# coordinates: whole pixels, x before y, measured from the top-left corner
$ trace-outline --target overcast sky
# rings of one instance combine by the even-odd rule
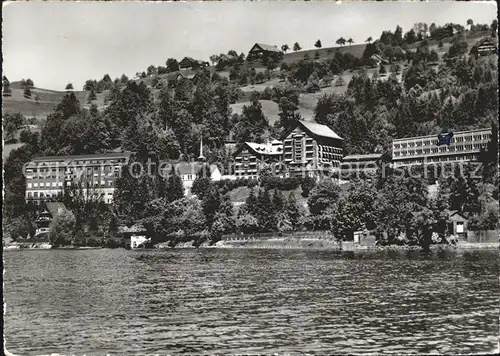
[[[353,38],[356,43],[362,43],[370,36],[378,38],[382,30],[394,30],[398,24],[407,32],[415,22],[435,23],[441,25],[450,22],[465,24],[469,17],[476,23],[491,23],[496,16],[496,3],[448,2],[423,3],[379,2],[375,3],[365,2],[337,4],[330,2],[261,2],[172,3],[104,2],[82,3],[17,3],[3,4],[3,70],[11,82],[30,77],[37,87],[62,90],[68,82],[72,82],[76,89],[80,89],[87,78],[100,79],[106,72],[113,78],[125,73],[132,78],[137,71],[145,71],[148,65],[165,65],[166,58],[173,57],[180,60],[184,55],[207,60],[211,54],[225,52],[232,49],[246,54],[254,42],[281,45],[286,43],[291,47],[296,40],[304,49],[312,48],[315,41],[320,38],[324,47],[331,46],[340,36]]]

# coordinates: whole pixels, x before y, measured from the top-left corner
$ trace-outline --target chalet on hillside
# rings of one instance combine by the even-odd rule
[[[495,54],[497,51],[497,46],[493,39],[489,38],[483,38],[475,44],[472,48],[469,55],[473,55],[477,58],[480,56],[484,56],[492,54]]]
[[[371,60],[372,65],[377,66],[381,65],[382,64],[388,64],[389,62],[381,57],[380,55],[376,54],[375,54],[370,57],[370,62]]]
[[[46,234],[48,234],[49,230],[50,223],[60,214],[68,210],[66,208],[63,202],[47,202],[41,211],[38,215],[35,221],[36,228],[34,238]]]
[[[168,84],[169,87],[172,88],[176,86],[178,82],[182,80],[183,79],[187,79],[194,83],[196,83],[197,79],[198,79],[198,75],[196,72],[188,70],[184,70],[186,71],[183,71],[168,73],[166,77]]]
[[[235,161],[234,168],[234,173],[237,178],[250,178],[257,179],[259,170],[266,165],[270,165],[275,174],[280,175],[284,174],[284,167],[279,164],[282,160],[283,152],[283,145],[281,141],[273,140],[266,143],[245,142],[237,148],[233,155]]]
[[[196,60],[190,57],[184,57],[179,63],[180,70],[181,69],[201,69],[206,67],[210,64],[209,63],[201,60]]]
[[[267,57],[268,58],[279,59],[283,55],[281,50],[275,45],[270,45],[259,43],[255,43],[248,53],[247,60],[250,61]]]
[[[449,210],[448,213],[448,228],[449,232],[462,238],[467,238],[467,228],[468,220],[463,214],[456,210]]]

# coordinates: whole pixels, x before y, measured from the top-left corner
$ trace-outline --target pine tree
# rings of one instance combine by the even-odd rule
[[[166,201],[170,203],[177,200],[184,198],[184,189],[182,181],[179,175],[175,171],[175,167],[174,169],[173,165],[171,171],[167,180],[167,186],[165,190],[165,197]]]
[[[295,230],[299,224],[300,212],[295,196],[293,192],[291,192],[288,199],[287,204],[287,209],[288,217],[292,226],[293,230]]]
[[[24,90],[24,97],[29,98],[31,97],[31,92],[30,87],[26,86]]]
[[[197,177],[194,181],[191,190],[191,192],[197,196],[200,200],[204,200],[210,188],[211,180],[209,172],[211,171],[209,165],[204,165],[200,170],[197,175]]]
[[[88,98],[88,103],[91,103],[92,101],[97,99],[97,98],[94,88],[92,88],[89,93]]]
[[[10,82],[6,76],[3,76],[3,96],[9,96],[11,95]]]
[[[203,211],[205,215],[207,225],[210,229],[213,226],[214,218],[219,209],[221,205],[221,196],[219,190],[213,184],[209,189],[202,203]]]
[[[270,194],[268,189],[260,190],[257,199],[257,204],[258,208],[257,217],[262,232],[269,232],[275,229],[273,208]]]
[[[276,213],[277,213],[285,211],[286,203],[286,202],[285,198],[280,190],[276,189],[274,189],[273,193],[272,202],[275,212]]]
[[[257,217],[258,206],[257,205],[257,198],[255,195],[255,191],[253,187],[250,190],[249,196],[247,198],[245,202],[245,206],[247,213],[255,217]]]

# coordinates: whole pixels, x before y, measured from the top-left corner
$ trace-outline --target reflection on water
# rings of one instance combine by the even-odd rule
[[[499,267],[497,251],[444,252],[423,256],[416,252],[345,252],[282,250],[179,250],[157,251],[93,250],[9,251],[5,253],[5,295],[7,306],[5,329],[8,351],[22,355],[58,353],[94,354],[181,353],[214,353],[223,354],[246,353],[302,353],[329,354],[336,353],[471,353],[492,352],[497,346],[499,323]]]

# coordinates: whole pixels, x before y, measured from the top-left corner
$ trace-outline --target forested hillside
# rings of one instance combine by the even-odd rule
[[[328,126],[345,139],[345,154],[383,152],[389,152],[392,138],[439,133],[444,130],[460,130],[489,127],[498,116],[498,72],[496,55],[477,57],[469,54],[472,47],[479,39],[496,33],[496,22],[490,25],[477,25],[466,32],[452,23],[441,27],[431,25],[430,34],[426,39],[427,28],[421,24],[404,35],[399,25],[394,32],[384,31],[378,40],[368,39],[360,58],[347,51],[328,52],[324,58],[307,53],[296,61],[266,59],[258,63],[245,61],[244,56],[229,51],[228,55],[211,57],[212,66],[192,71],[179,71],[179,63],[174,59],[168,59],[165,66],[151,66],[132,80],[125,75],[113,81],[107,74],[100,80],[87,80],[82,92],[74,92],[72,85],[62,94],[44,93],[34,87],[33,81],[25,81],[16,87],[3,77],[4,101],[20,99],[19,91],[23,91],[23,99],[43,102],[57,97],[58,102],[47,117],[37,122],[41,127],[40,132],[23,127],[31,123],[24,115],[9,114],[4,117],[4,131],[12,143],[19,141],[24,145],[12,151],[5,163],[5,184],[6,188],[4,216],[26,224],[30,221],[24,201],[25,182],[21,172],[22,165],[34,156],[96,153],[114,150],[127,150],[135,152],[134,160],[190,160],[197,157],[201,137],[208,162],[228,167],[231,157],[224,144],[229,140],[262,142],[270,138],[278,138],[299,119],[313,119]],[[158,184],[170,184],[172,190],[178,182],[150,182],[146,180],[127,184],[129,196],[120,198],[119,190],[112,219],[144,219],[144,205],[160,220],[149,222],[151,227],[162,223],[168,212],[178,214],[177,227],[190,216],[175,201]],[[214,224],[218,227],[217,236],[236,225],[225,220],[234,214],[228,206],[228,190],[245,184],[209,188],[201,203],[185,203],[200,224],[194,230],[203,226],[203,218],[208,220],[209,235]],[[297,204],[293,196],[287,206],[278,192],[274,192],[280,210],[289,205],[295,214]],[[289,191],[301,185],[307,197],[311,182],[294,182]],[[258,218],[242,215],[242,224],[258,225]],[[130,201],[140,202],[138,211],[128,205]],[[263,203],[272,198],[268,192],[261,196]],[[383,58],[384,63],[374,63],[373,55]],[[327,204],[317,210],[317,216],[322,216]],[[315,221],[314,226],[327,226]],[[330,197],[339,198],[337,192]]]

